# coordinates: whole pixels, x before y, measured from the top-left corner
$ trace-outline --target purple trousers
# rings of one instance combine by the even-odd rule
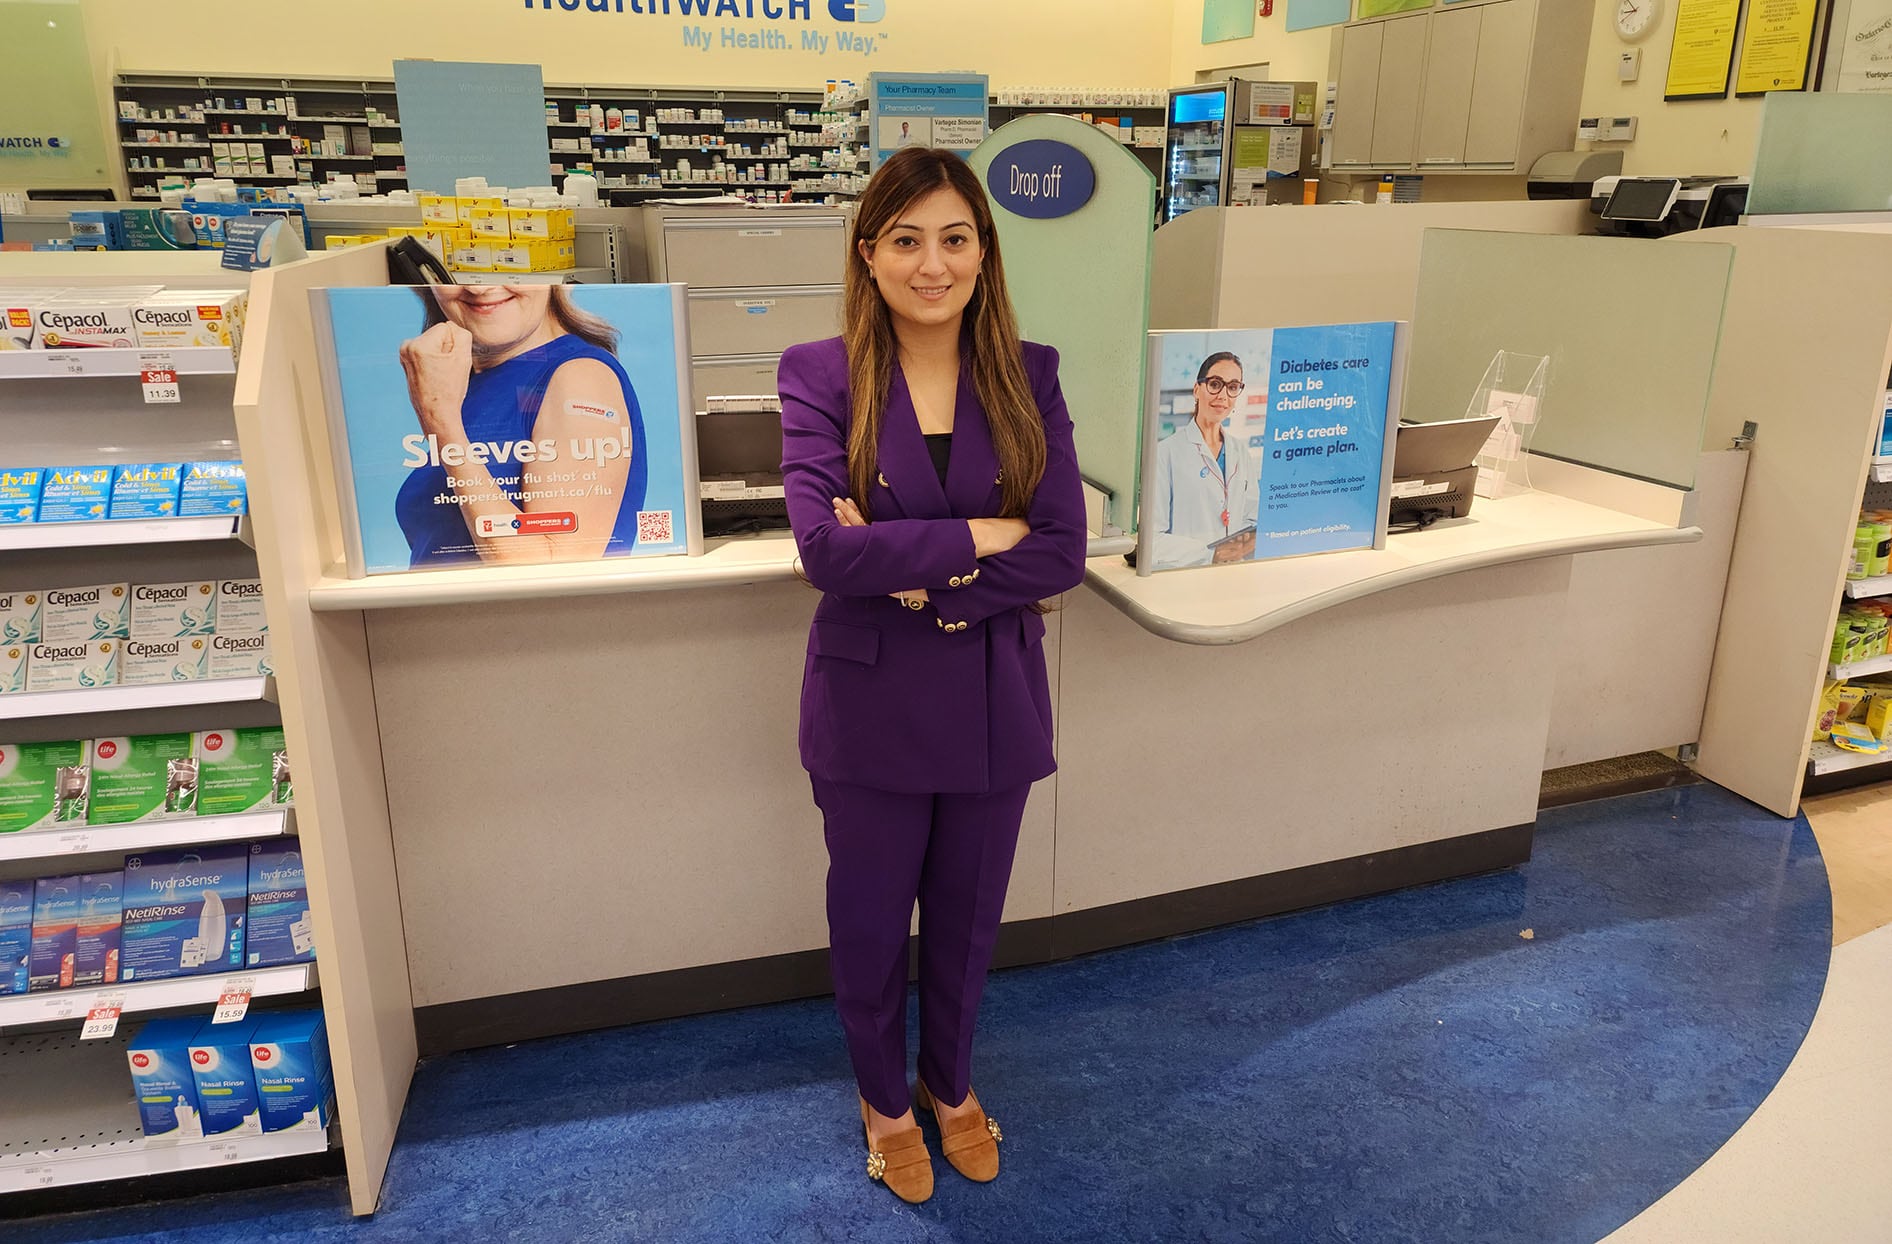
[[[883,1115],[898,1118],[910,1107],[905,1028],[909,930],[915,901],[919,903],[920,1076],[937,1098],[951,1106],[963,1101],[969,1089],[971,1051],[976,1015],[997,935],[1029,785],[982,795],[905,795],[812,778],[815,800],[823,814],[830,861],[826,892],[833,983],[849,1055],[862,1097]]]

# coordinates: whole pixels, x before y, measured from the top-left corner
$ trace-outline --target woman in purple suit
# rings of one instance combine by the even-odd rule
[[[1019,340],[990,209],[976,174],[956,154],[911,147],[895,153],[872,178],[858,205],[848,263],[844,337],[791,348],[780,367],[787,505],[807,578],[824,593],[809,629],[798,743],[825,823],[832,975],[847,1046],[859,1088],[870,1175],[913,1203],[930,1196],[933,1169],[908,1101],[936,1114],[944,1156],[965,1175],[980,1182],[997,1176],[999,1132],[970,1089],[970,1059],[976,1013],[996,937],[1029,786],[1055,769],[1040,602],[1081,582],[1087,535],[1070,419],[1058,384],[1056,351]],[[908,930],[916,900],[920,911],[920,1048],[917,1084],[908,1092],[905,1031]]]

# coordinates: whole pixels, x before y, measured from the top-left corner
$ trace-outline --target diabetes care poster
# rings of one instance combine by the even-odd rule
[[[694,441],[680,382],[680,356],[687,358],[680,286],[491,284],[318,290],[312,294],[318,331],[325,343],[330,405],[343,413],[334,434],[344,525],[351,519],[350,575],[485,565],[575,562],[691,551]]]
[[[1399,324],[1386,322],[1300,328],[1151,332],[1150,381],[1139,514],[1139,574],[1379,546],[1384,536],[1387,461],[1396,417],[1393,398]]]

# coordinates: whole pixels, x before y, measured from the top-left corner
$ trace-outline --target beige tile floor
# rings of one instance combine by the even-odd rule
[[[1723,1148],[1655,1205],[1606,1239],[1611,1244],[1892,1244],[1892,784],[1807,801],[1804,808],[1826,861],[1833,892],[1835,948],[1822,998],[1806,1039],[1775,1089]]]

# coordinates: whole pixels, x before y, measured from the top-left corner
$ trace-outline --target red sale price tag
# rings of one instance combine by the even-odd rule
[[[123,996],[114,994],[98,997],[88,1011],[85,1023],[80,1035],[82,1040],[103,1039],[114,1035],[123,1007]]]
[[[178,377],[170,355],[160,353],[140,355],[140,377],[144,400],[147,404],[160,403],[179,403],[181,399]]]
[[[226,981],[211,1022],[217,1024],[236,1022],[244,1018],[253,993],[253,982],[247,979]]]

